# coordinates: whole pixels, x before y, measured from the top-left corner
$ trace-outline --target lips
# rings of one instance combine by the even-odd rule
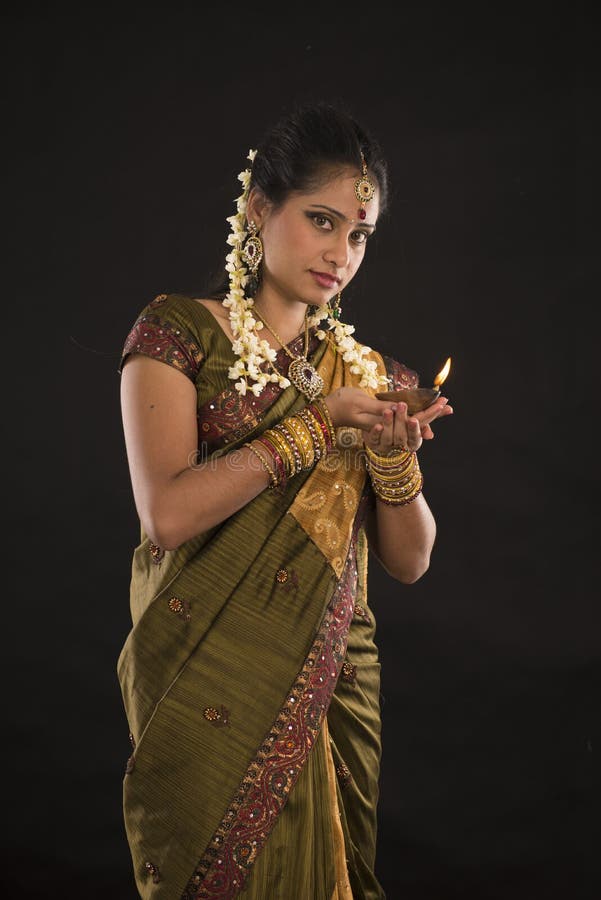
[[[328,288],[333,288],[339,285],[340,281],[337,277],[324,273],[314,271],[310,270],[312,275],[318,284],[323,287]]]

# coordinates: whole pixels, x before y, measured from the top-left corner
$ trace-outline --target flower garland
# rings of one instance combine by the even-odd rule
[[[235,389],[244,397],[249,388],[255,396],[259,396],[267,382],[278,382],[281,388],[286,388],[291,384],[290,380],[275,370],[274,363],[278,352],[265,340],[259,338],[256,332],[263,328],[263,322],[254,318],[252,311],[254,298],[245,296],[245,288],[249,279],[242,255],[244,242],[248,234],[246,227],[247,202],[250,188],[251,169],[246,169],[237,176],[243,187],[243,193],[236,199],[237,213],[226,219],[233,229],[226,242],[233,248],[226,256],[226,270],[229,274],[229,291],[222,304],[229,309],[229,323],[235,339],[231,346],[238,359],[228,370],[228,378],[236,380]],[[345,324],[334,318],[329,307],[319,309],[307,319],[309,327],[316,326],[326,318],[330,327],[328,333],[320,328],[315,333],[320,340],[325,340],[333,331],[336,350],[343,355],[344,362],[351,362],[350,372],[363,375],[358,386],[375,388],[388,382],[388,377],[376,375],[377,363],[363,358],[371,352],[371,348],[357,343],[351,335],[355,330],[354,326]],[[274,370],[270,375],[260,370],[264,361],[270,361]],[[250,150],[247,157],[253,163],[257,150]],[[249,385],[249,379],[255,383]]]

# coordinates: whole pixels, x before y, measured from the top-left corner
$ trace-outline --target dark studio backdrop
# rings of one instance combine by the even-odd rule
[[[116,367],[126,334],[143,306],[162,291],[198,291],[222,262],[239,172],[265,129],[297,99],[339,99],[379,138],[390,162],[392,202],[355,281],[343,297],[343,320],[355,323],[357,339],[416,368],[427,386],[449,354],[454,364],[445,391],[455,409],[420,452],[428,501],[437,519],[438,537],[429,572],[410,588],[391,580],[371,556],[369,586],[382,665],[383,746],[377,872],[390,900],[600,898],[600,649],[597,579],[598,334],[593,314],[599,298],[599,35],[594,21],[569,5],[555,14],[524,6],[494,14],[415,4],[397,9],[395,21],[366,8],[303,8],[261,14],[247,6],[154,13],[147,9],[3,14],[6,265],[5,336],[13,353],[5,389],[10,548],[5,616],[2,896],[133,900],[136,895],[121,814],[121,784],[130,746],[115,667],[129,627],[130,558],[139,536],[124,447]]]

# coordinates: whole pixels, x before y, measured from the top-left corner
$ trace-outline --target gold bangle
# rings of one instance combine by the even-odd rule
[[[302,469],[302,458],[300,449],[296,442],[294,434],[288,426],[288,417],[274,426],[274,430],[284,439],[287,445],[294,462],[291,475],[298,474]]]
[[[366,460],[367,468],[375,495],[380,499],[390,504],[401,505],[408,503],[421,492],[423,479],[416,453],[411,451],[408,457],[396,467],[388,466],[380,466],[371,462],[369,458]]]
[[[275,430],[275,428],[271,428],[264,432],[264,436],[271,442],[282,459],[285,467],[287,478],[295,473],[296,463],[293,452],[284,436],[280,432]]]
[[[311,468],[315,460],[315,450],[313,437],[304,419],[297,415],[289,417],[286,424],[291,431],[300,450],[303,457],[302,468]]]
[[[327,451],[326,440],[321,427],[314,413],[308,406],[299,411],[298,415],[305,423],[310,433],[313,443],[315,460],[319,460]]]
[[[403,468],[398,470],[390,470],[387,472],[383,472],[368,464],[367,469],[370,475],[375,478],[384,483],[404,482],[410,479],[418,467],[417,462],[412,461]]]
[[[246,446],[257,456],[263,465],[264,468],[268,473],[270,477],[270,487],[275,488],[278,484],[278,480],[274,470],[261,453],[252,443],[248,442],[243,445]]]
[[[334,446],[336,442],[336,431],[332,421],[330,412],[324,398],[321,397],[312,402],[317,406],[319,411],[323,416],[329,430],[332,442],[332,446]]]
[[[385,467],[393,467],[401,463],[410,457],[416,451],[400,450],[386,456],[379,454],[366,445],[364,448],[367,458],[378,465]]]
[[[385,478],[395,478],[402,477],[414,469],[418,463],[416,453],[411,453],[405,458],[401,460],[394,466],[390,465],[386,466],[378,463],[366,456],[366,468],[371,472]]]
[[[367,466],[368,471],[371,476],[384,484],[399,482],[403,483],[411,479],[420,469],[418,461],[415,457],[402,469],[395,471],[382,472],[370,465]]]
[[[406,505],[412,502],[422,492],[423,486],[423,476],[420,472],[418,477],[413,485],[405,491],[404,495],[397,493],[393,494],[389,492],[383,492],[372,482],[373,489],[376,497],[384,503],[388,505]]]
[[[307,407],[303,407],[299,412],[286,417],[263,433],[258,440],[264,438],[266,442],[265,450],[272,458],[274,450],[281,459],[285,470],[285,477],[287,478],[313,466],[327,450],[327,444],[322,425],[315,414]],[[274,449],[269,453],[269,444]],[[275,475],[273,481],[278,481]],[[282,469],[278,462],[278,469]]]

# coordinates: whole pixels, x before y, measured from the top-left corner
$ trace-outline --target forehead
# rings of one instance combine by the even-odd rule
[[[294,193],[289,199],[298,204],[325,205],[336,208],[348,218],[357,220],[360,203],[355,191],[355,184],[361,177],[361,172],[350,169],[345,169],[325,178],[317,187],[307,191]],[[373,198],[365,203],[365,208],[367,215],[366,223],[374,223],[377,217],[379,209],[379,189],[374,181],[375,193]]]

